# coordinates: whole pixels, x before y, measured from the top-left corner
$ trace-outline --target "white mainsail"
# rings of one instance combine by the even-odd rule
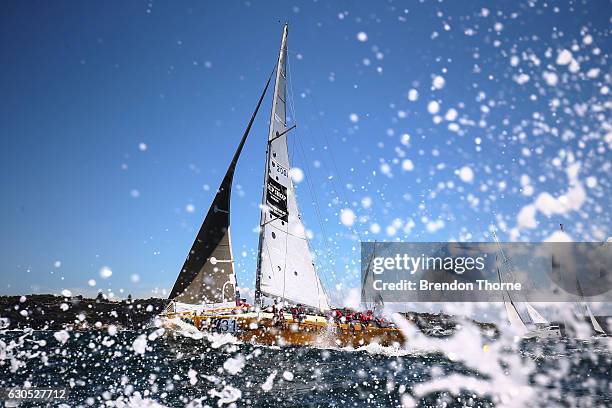
[[[294,304],[302,304],[322,310],[330,309],[326,293],[316,272],[305,229],[300,217],[294,188],[290,175],[291,164],[289,160],[287,138],[289,130],[286,123],[286,67],[288,26],[284,26],[277,68],[269,131],[260,222],[260,234],[256,286],[256,297],[258,302],[261,294],[274,298],[280,298]]]
[[[605,334],[606,332],[605,331],[598,322],[595,318],[589,306],[585,303],[586,310],[589,318],[594,330],[599,333],[601,334]]]
[[[509,324],[517,332],[521,335],[525,335],[529,331],[522,319],[510,297],[509,291],[505,290],[502,293],[502,298],[506,312]],[[498,277],[500,284],[503,283],[499,266],[497,270]],[[505,260],[507,259],[501,250],[501,245],[500,247],[500,251]]]

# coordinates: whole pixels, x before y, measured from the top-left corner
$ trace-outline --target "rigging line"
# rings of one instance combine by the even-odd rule
[[[285,233],[285,254],[284,258],[283,275],[283,299],[285,298],[286,288],[287,265],[288,251],[289,226],[289,215],[288,213],[287,224],[286,222],[287,227],[287,231]]]
[[[321,296],[320,289],[321,283],[317,273],[316,268],[314,264],[314,258],[311,265],[315,271],[315,282],[317,290],[317,303],[320,307]],[[293,141],[293,158],[295,155],[296,146],[298,143],[301,148],[301,141],[298,141],[297,134]],[[306,234],[306,231],[304,231],[305,239],[307,247],[310,252],[313,252]],[[323,271],[319,271],[322,272],[327,285],[329,285],[328,279]],[[304,228],[304,224],[299,214],[298,215],[302,224],[302,228]],[[294,193],[296,196],[296,206],[297,204],[297,196],[296,191],[294,186]],[[295,111],[293,111],[293,117],[295,121]],[[308,171],[307,173],[307,178],[309,178]],[[307,184],[309,187],[309,183],[307,179]],[[291,184],[293,185],[292,181],[290,180]]]
[[[285,78],[289,77],[289,82],[290,88],[288,93],[290,97],[289,100],[289,107],[294,125],[291,129],[296,128],[296,115],[291,76],[291,71],[289,59],[287,57],[287,74]],[[317,303],[321,309],[321,289],[323,292],[329,304],[330,299],[316,271],[314,260],[312,266],[315,271],[315,282],[317,289]],[[296,135],[293,140],[292,151],[292,157],[295,157],[296,145],[298,145],[303,149],[301,142]],[[305,239],[308,250],[315,253],[311,248],[309,240],[306,235]],[[324,271],[321,270],[326,284],[329,285],[329,280]],[[309,186],[309,190],[312,191],[309,182],[310,177],[308,174],[308,168],[307,171],[307,185]],[[301,219],[298,208],[298,217],[302,224],[302,228],[304,228],[304,224]],[[295,195],[297,193],[294,186],[293,190]],[[292,180],[290,179],[291,186],[293,186]],[[296,196],[296,207],[297,205],[297,194]],[[288,133],[287,129],[283,134]],[[307,168],[307,160],[305,163]],[[287,105],[285,102],[285,108]]]
[[[328,264],[331,257],[331,250],[328,245],[329,241],[326,231],[323,225],[321,211],[318,203],[318,199],[310,175],[310,170],[307,157],[300,138],[294,137],[293,149],[295,153],[296,144],[300,147],[302,155],[304,159],[307,185],[314,205],[315,212],[325,244],[328,250]],[[291,65],[289,59],[288,60],[289,94],[289,106],[291,110],[294,123],[296,123],[296,112],[295,108],[293,84],[291,70]],[[326,286],[330,287],[329,277],[324,269],[322,271]],[[336,264],[332,262],[332,270],[334,277],[337,275],[335,268],[336,268]],[[329,300],[329,295],[323,286],[322,288]],[[342,289],[341,294],[344,298],[345,294]],[[310,244],[307,239],[308,245],[310,249]]]
[[[318,220],[328,253],[328,264],[331,263],[332,274],[336,280],[338,279],[337,266],[335,262],[329,261],[332,258],[331,253],[331,249],[328,244],[330,243],[323,221],[322,213],[319,205],[319,201],[316,192],[316,188],[313,186],[310,175],[310,168],[308,164],[308,158],[302,145],[301,140],[298,140],[306,165],[306,170],[307,176],[306,178],[310,193],[313,200],[314,207]],[[290,98],[289,102],[295,119],[295,108],[293,84],[291,72],[291,66],[289,63],[288,71],[289,69]],[[342,286],[340,291],[342,296],[345,297],[344,289]],[[328,279],[327,273],[324,274],[327,281]],[[333,184],[331,189],[335,190]],[[336,191],[337,196],[341,195]],[[328,286],[329,282],[327,282]]]
[[[316,205],[316,201],[312,201],[315,203],[315,212],[324,240],[327,244],[328,241],[326,233],[322,223],[320,211]],[[306,169],[306,176],[307,186],[312,199],[313,195],[315,200],[316,200],[316,195],[313,187],[310,180],[310,175],[308,169]],[[331,287],[330,279],[324,267],[318,271],[322,274],[325,285]],[[311,251],[310,243],[306,238],[306,241]],[[303,149],[300,142],[298,142],[299,146]],[[323,291],[328,295],[324,287]],[[319,285],[320,283],[316,284]]]
[[[310,176],[310,172],[308,163],[308,159],[300,139],[295,136],[293,143],[293,148],[295,155],[296,145],[299,145],[304,161],[306,173],[306,180],[307,184],[318,220],[325,240],[327,241],[326,233],[322,222],[320,209],[318,204],[318,200],[314,189],[312,185],[312,181]],[[294,99],[294,93],[293,89],[292,82],[291,68],[289,63],[288,68],[289,74],[289,82],[290,86],[289,91],[290,98],[289,99],[291,109],[294,122],[296,122],[296,113]]]
[[[323,131],[315,132],[316,134],[321,133],[325,139],[326,146],[328,146],[327,151],[330,157],[333,169],[336,175],[340,182],[346,185],[346,183],[343,183],[341,174],[337,166],[335,157],[332,150],[331,144],[327,136],[327,132]],[[350,201],[346,197],[341,191],[344,189],[338,187],[333,177],[331,178],[332,189],[346,205],[350,205]],[[361,236],[355,228],[351,226],[350,230],[357,236],[358,240],[361,240]],[[320,111],[314,97],[311,95],[312,105],[313,103],[316,112]],[[317,124],[319,130],[323,129],[320,123],[320,119],[318,115],[314,115],[316,116]]]
[[[308,163],[308,158],[301,140],[302,139],[295,137],[293,146],[295,151],[296,144],[299,148],[305,163],[306,177],[306,182],[314,208],[318,223],[321,230],[321,235],[323,236],[324,244],[327,249],[327,267],[319,270],[321,273],[326,286],[331,288],[330,278],[327,271],[328,267],[331,271],[335,280],[337,275],[336,270],[336,264],[331,261],[332,257],[331,250],[328,245],[329,241],[327,233],[324,226],[323,219],[317,195],[310,174],[310,167]],[[291,73],[291,65],[289,65],[289,100],[290,104],[289,106],[292,111],[294,121],[296,116],[295,105],[293,86],[293,81]],[[330,299],[329,294],[325,289],[325,287],[322,287],[323,291],[328,299]],[[345,298],[344,290],[340,290],[340,294]]]
[[[337,186],[335,182],[334,177],[331,177],[332,190],[338,197],[341,200],[346,204],[344,205],[349,205],[349,202],[343,194],[338,191],[343,190]],[[333,154],[331,154],[331,150],[328,148],[329,153],[331,158],[334,165],[336,174],[338,174],[338,178],[340,178],[338,169],[335,165]],[[355,228],[351,226],[350,230],[356,237],[357,235],[358,240],[361,240],[360,235]],[[327,145],[330,146],[329,140],[326,138]],[[324,167],[326,167],[324,163],[322,163]],[[306,156],[305,152],[303,156]]]
[[[330,250],[328,246],[329,240],[327,235],[326,230],[322,221],[322,217],[320,209],[318,206],[318,199],[316,194],[316,190],[312,184],[312,182],[308,168],[306,168],[306,182],[314,207],[315,213],[325,244],[328,249],[328,263],[331,258],[330,254]],[[326,285],[330,286],[330,280],[324,268],[321,271],[325,280]],[[298,141],[298,144],[301,150],[302,155],[305,161],[307,161],[301,141]]]
[[[331,159],[334,170],[339,180],[341,179],[340,173],[336,164],[336,161],[331,148],[331,145],[327,136],[326,132],[322,131],[314,133],[321,133],[324,135],[326,144],[328,147],[327,151]],[[346,204],[344,205],[350,206],[350,202],[343,193],[340,192],[344,190],[339,187],[332,176],[331,180],[331,186],[332,190],[338,197],[341,200]],[[361,235],[354,226],[350,226],[349,229],[357,238],[358,241],[361,241]],[[342,286],[341,292],[343,297],[347,297],[343,287]],[[335,276],[338,276],[336,266],[334,262],[334,272]],[[319,121],[318,115],[314,115],[318,118],[315,120]],[[321,125],[319,123],[318,127],[321,129]],[[326,167],[324,162],[322,162],[323,166]],[[319,111],[318,110],[315,105],[315,110]],[[315,104],[314,99],[313,100],[313,104]]]
[[[290,70],[290,66],[288,69],[290,86],[289,93],[290,98],[289,99],[290,104],[289,105],[294,123],[296,123],[295,104],[294,105],[291,77]],[[317,300],[320,308],[321,290],[322,290],[329,301],[329,297],[321,281],[317,273],[315,282],[317,289]],[[301,141],[296,135],[293,140],[292,150],[293,149],[292,157],[296,157],[295,152],[298,145],[302,148]],[[312,199],[312,189],[310,185],[310,177],[308,173],[308,169],[306,167],[306,174],[307,184]],[[318,271],[322,274],[326,285],[330,285],[329,279],[323,269]],[[309,241],[306,236],[305,240],[309,251],[316,255],[316,251],[313,251]],[[316,271],[315,265],[313,260],[313,267]],[[303,221],[301,225],[304,225]],[[301,216],[300,219],[301,222]]]

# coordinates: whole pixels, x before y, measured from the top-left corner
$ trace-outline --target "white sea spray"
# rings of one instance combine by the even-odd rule
[[[210,395],[218,398],[217,405],[220,407],[224,405],[232,403],[236,401],[241,398],[242,394],[241,390],[238,389],[230,385],[225,385],[221,391],[214,389],[209,390]]]
[[[241,353],[235,357],[232,357],[225,361],[223,365],[223,369],[231,375],[235,375],[243,369],[245,365],[245,358]]]
[[[67,342],[70,337],[70,334],[65,330],[61,330],[54,333],[54,336],[57,341],[63,344]]]
[[[277,374],[277,370],[275,370],[270,374],[269,374],[265,381],[261,386],[262,390],[265,392],[267,392],[271,390],[273,386],[274,382],[274,380]]]
[[[146,352],[147,344],[147,335],[143,334],[141,334],[133,341],[132,346],[134,353],[139,354],[143,354]]]

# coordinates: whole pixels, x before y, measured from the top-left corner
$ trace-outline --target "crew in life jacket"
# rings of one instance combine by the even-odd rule
[[[350,323],[354,321],[358,321],[359,319],[359,312],[356,312],[348,308],[345,308],[338,312],[340,312],[342,317],[341,318],[341,323]]]
[[[385,328],[390,326],[390,325],[389,321],[382,317],[378,317],[374,319],[375,323],[379,326],[377,327]]]
[[[274,325],[278,325],[282,323],[283,320],[284,322],[284,314],[283,309],[282,307],[278,307],[278,303],[276,299],[272,307],[273,319],[273,323]]]
[[[345,312],[345,318],[346,322],[350,322],[354,320],[356,316],[356,312],[353,311],[349,309],[346,309]]]
[[[277,317],[278,315],[278,321],[280,322],[284,321],[284,312],[282,308],[281,307],[278,311]]]
[[[373,322],[375,318],[372,310],[367,310],[366,313],[361,313],[359,314],[359,318],[360,322],[366,325],[370,324],[370,322]]]
[[[336,309],[332,311],[332,316],[337,323],[346,323],[348,322],[346,314],[346,310],[340,309]]]
[[[275,316],[277,312],[277,301],[275,298],[273,305],[271,307],[271,311]]]
[[[298,306],[291,307],[290,311],[291,311],[293,319],[299,322],[300,322],[304,321],[306,316],[306,312],[304,308],[301,304],[296,305]]]
[[[295,306],[291,306],[289,309],[290,312],[292,316],[293,320],[297,320],[297,307]]]

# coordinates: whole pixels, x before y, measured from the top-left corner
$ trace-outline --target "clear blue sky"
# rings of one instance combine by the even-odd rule
[[[293,163],[307,175],[297,188],[304,221],[314,235],[312,245],[320,253],[317,262],[329,281],[342,282],[345,288],[358,286],[358,239],[430,241],[441,240],[489,240],[489,228],[494,225],[503,239],[540,241],[548,238],[562,221],[574,240],[600,240],[610,236],[612,131],[610,120],[610,5],[609,1],[529,4],[476,2],[143,2],[20,2],[5,2],[0,18],[1,147],[0,152],[0,294],[71,291],[90,295],[100,289],[145,296],[171,287],[277,57],[282,22],[289,21],[290,71],[298,128],[293,137]],[[241,158],[234,183],[232,230],[240,286],[253,286],[265,142],[270,104],[266,99]],[[99,274],[105,265],[114,273],[105,280]]]

